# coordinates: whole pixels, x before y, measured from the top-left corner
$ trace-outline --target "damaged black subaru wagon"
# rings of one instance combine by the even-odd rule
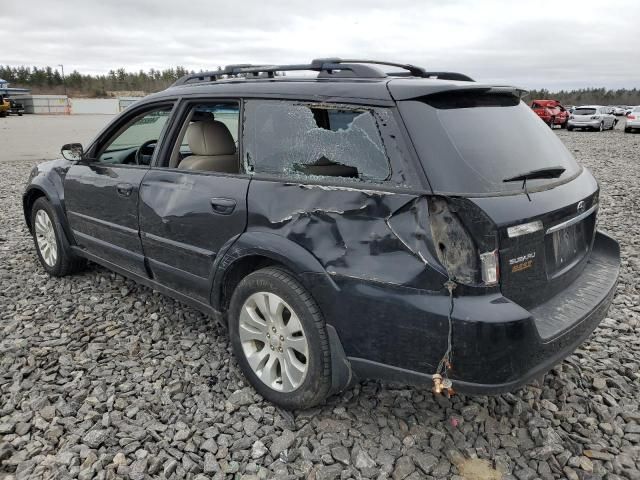
[[[57,277],[79,270],[89,259],[219,318],[229,327],[231,343],[241,369],[258,392],[272,402],[292,409],[311,406],[363,377],[432,384],[436,392],[497,393],[514,389],[549,370],[582,343],[606,314],[614,293],[620,264],[618,243],[596,229],[599,185],[520,98],[523,92],[515,88],[478,84],[463,74],[427,71],[416,66],[367,61],[324,59],[305,65],[271,66],[235,66],[185,77],[165,91],[145,98],[116,117],[85,150],[78,143],[63,146],[63,158],[34,167],[24,194],[24,211],[43,269]],[[294,75],[303,70],[317,73],[316,77]]]

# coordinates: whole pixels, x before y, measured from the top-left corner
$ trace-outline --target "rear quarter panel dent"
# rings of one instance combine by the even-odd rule
[[[284,238],[310,252],[329,275],[356,278],[364,280],[430,290],[440,290],[446,277],[441,274],[433,275],[437,261],[432,254],[433,250],[429,245],[430,239],[423,228],[429,217],[419,218],[421,214],[426,212],[426,197],[411,193],[361,189],[348,186],[330,186],[288,183],[254,179],[249,189],[248,208],[249,213],[248,232],[270,233]]]

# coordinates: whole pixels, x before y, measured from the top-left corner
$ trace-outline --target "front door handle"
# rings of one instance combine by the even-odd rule
[[[227,215],[231,214],[234,210],[236,206],[236,201],[232,199],[228,198],[211,198],[211,205],[214,212],[220,214]]]
[[[128,197],[132,194],[133,187],[131,184],[125,183],[121,183],[116,185],[116,189],[118,194],[122,196]]]

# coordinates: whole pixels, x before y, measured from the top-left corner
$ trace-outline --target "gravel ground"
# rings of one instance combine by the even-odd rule
[[[623,263],[618,291],[608,317],[578,352],[547,374],[542,385],[533,385],[511,394],[494,397],[472,396],[434,397],[428,388],[365,382],[313,410],[289,413],[264,402],[246,383],[233,359],[224,331],[204,315],[95,265],[84,273],[63,279],[50,279],[37,264],[32,242],[23,221],[19,196],[34,160],[0,161],[0,461],[0,479],[27,478],[170,478],[219,479],[292,478],[329,479],[390,478],[542,479],[640,478],[640,312],[638,287],[640,240],[638,219],[640,192],[640,135],[626,135],[618,130],[602,133],[555,131],[580,161],[593,170],[602,185],[599,225],[622,243]]]

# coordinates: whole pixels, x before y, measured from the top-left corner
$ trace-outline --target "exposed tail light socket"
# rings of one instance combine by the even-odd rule
[[[480,254],[481,270],[481,274],[484,285],[497,285],[499,278],[499,269],[498,250],[493,251]]]

